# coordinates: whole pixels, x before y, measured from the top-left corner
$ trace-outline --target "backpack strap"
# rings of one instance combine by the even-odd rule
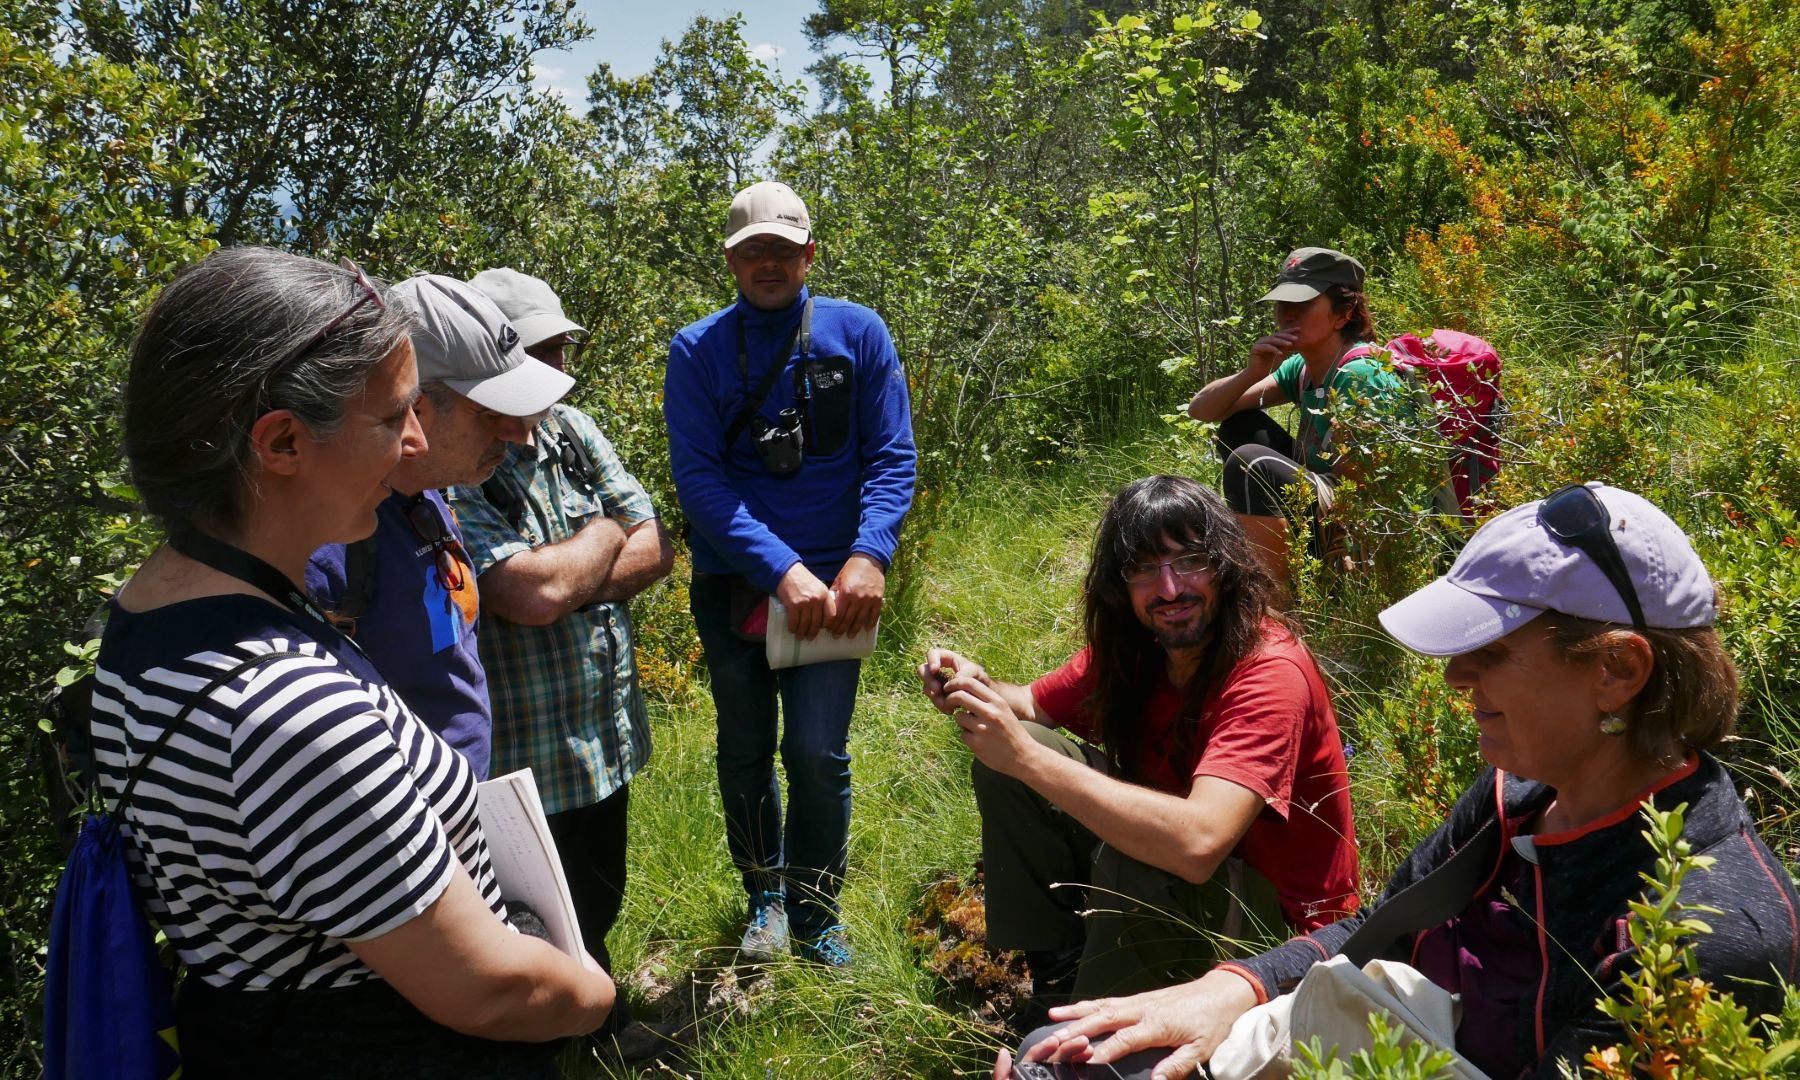
[[[192,712],[199,702],[246,671],[258,665],[281,656],[301,656],[306,654],[284,651],[271,651],[242,661],[215,677],[202,688],[189,696],[183,706],[129,773],[126,784],[111,813],[113,819],[122,821],[135,787],[151,761],[166,745],[175,730]]]
[[[481,484],[480,489],[487,502],[499,511],[510,527],[517,531],[522,523],[524,505],[522,497],[497,475],[493,475]]]
[[[1477,889],[1488,879],[1499,856],[1502,830],[1497,820],[1489,820],[1466,844],[1435,869],[1378,905],[1337,951],[1358,968],[1381,955],[1401,936],[1433,927],[1459,914],[1474,897]]]
[[[587,494],[592,495],[599,477],[599,471],[584,441],[580,438],[562,411],[552,409],[559,431],[559,457],[566,473],[571,474],[584,488]]]
[[[366,613],[372,605],[376,585],[375,570],[378,551],[378,531],[365,539],[345,545],[345,588],[344,595],[334,614],[351,621],[352,625]]]

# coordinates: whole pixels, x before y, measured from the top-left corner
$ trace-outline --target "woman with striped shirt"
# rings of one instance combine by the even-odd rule
[[[594,962],[581,963],[508,927],[477,815],[474,777],[463,759],[416,719],[353,644],[325,623],[301,589],[307,557],[320,545],[367,537],[394,465],[426,448],[412,405],[418,393],[409,315],[361,272],[260,248],[221,249],[171,282],[150,309],[134,342],[126,401],[126,448],[137,489],[170,535],[116,596],[99,655],[93,733],[104,792],[113,798],[182,705],[216,676],[256,655],[278,653],[211,692],[145,767],[126,820],[132,866],[148,910],[188,968],[176,1005],[185,1076],[556,1076],[557,1039],[597,1029],[613,1004],[614,985]]]

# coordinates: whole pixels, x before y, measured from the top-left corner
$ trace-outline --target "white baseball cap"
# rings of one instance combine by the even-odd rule
[[[418,314],[422,326],[412,336],[420,383],[441,382],[481,406],[509,416],[531,416],[546,410],[570,391],[575,381],[570,376],[532,358],[524,351],[519,334],[491,299],[468,284],[443,275],[419,275],[394,285],[391,291]]]
[[[561,334],[585,332],[585,328],[567,318],[557,295],[542,279],[508,268],[496,268],[483,271],[468,283],[492,300],[517,331],[525,347],[529,348]]]
[[[790,187],[780,182],[764,181],[752,185],[737,193],[730,206],[727,220],[725,246],[728,250],[751,236],[769,234],[802,245],[809,242],[811,230],[809,213],[804,203]]]

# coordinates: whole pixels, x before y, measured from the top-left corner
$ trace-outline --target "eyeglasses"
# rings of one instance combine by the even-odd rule
[[[1203,554],[1191,553],[1167,560],[1143,563],[1133,562],[1122,568],[1121,576],[1128,584],[1137,585],[1150,584],[1160,580],[1163,567],[1168,567],[1177,578],[1189,579],[1211,574],[1213,569],[1207,557]]]
[[[738,259],[754,263],[771,256],[781,262],[791,262],[800,258],[805,252],[805,247],[786,243],[774,243],[762,241],[743,241],[731,250]]]
[[[387,306],[374,282],[348,257],[340,259],[339,266],[352,272],[362,292],[346,309],[314,334],[301,346],[287,356],[270,371],[270,378],[316,348],[336,329],[366,304],[374,304],[378,310],[385,311]]]
[[[466,586],[467,578],[457,554],[460,544],[448,530],[433,506],[422,495],[415,498],[406,511],[408,522],[418,536],[428,544],[435,554],[440,585],[448,592],[459,592]]]
[[[579,338],[571,334],[564,334],[560,338],[542,342],[528,348],[526,352],[543,361],[546,356],[559,356],[565,366],[575,364],[584,353],[589,340],[584,337]]]
[[[1626,605],[1635,628],[1643,631],[1646,625],[1638,595],[1610,529],[1610,513],[1593,490],[1577,483],[1558,490],[1543,500],[1538,515],[1548,532],[1557,539],[1589,556],[1600,568]]]

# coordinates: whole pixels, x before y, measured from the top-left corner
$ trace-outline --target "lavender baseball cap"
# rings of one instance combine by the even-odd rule
[[[1541,500],[1519,506],[1492,519],[1474,534],[1447,574],[1382,611],[1378,618],[1388,633],[1406,647],[1428,656],[1453,656],[1486,646],[1549,610],[1596,622],[1632,625],[1627,605],[1599,565],[1588,555],[1552,535],[1538,518]],[[1634,493],[1596,483],[1588,483],[1611,517],[1610,533],[1639,598],[1647,626],[1666,630],[1712,626],[1717,616],[1713,581],[1682,530],[1658,508]]]

